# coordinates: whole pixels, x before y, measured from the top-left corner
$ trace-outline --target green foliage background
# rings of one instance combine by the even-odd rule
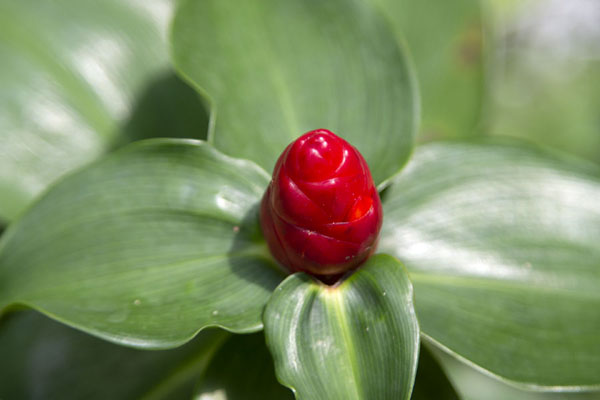
[[[116,1],[62,0],[47,2],[0,0],[0,308],[0,398],[280,399],[297,397],[302,398],[408,398],[416,375],[412,399],[600,399],[600,248],[600,113],[600,8],[591,1],[578,0],[569,5],[557,0],[500,1],[334,0],[328,2],[189,0]],[[301,274],[286,278],[272,262],[258,228],[255,206],[267,184],[273,161],[287,143],[304,131],[324,126],[346,137],[364,153],[383,194],[386,218],[379,250],[398,258],[379,255],[333,293]],[[156,138],[206,139],[208,143],[186,140],[135,141]]]

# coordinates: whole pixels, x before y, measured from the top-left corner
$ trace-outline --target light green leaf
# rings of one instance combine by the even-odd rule
[[[272,358],[265,345],[264,335],[260,333],[252,335],[238,335],[231,337],[225,345],[216,355],[202,378],[194,396],[195,400],[275,400],[294,399],[293,393],[276,381]]]
[[[166,42],[166,27],[172,15],[173,0],[99,1],[92,0],[18,1],[4,0],[0,6],[0,110],[0,220],[12,221],[35,197],[60,176],[89,162],[125,139],[120,136],[138,135],[142,128],[138,121],[144,119],[156,121],[157,117],[147,108],[148,96],[159,95],[150,88],[168,83],[173,89],[160,93],[170,95],[169,104],[177,104],[176,108],[163,107],[160,113],[176,115],[175,119],[186,125],[185,130],[172,125],[168,131],[186,132],[188,136],[201,137],[205,128],[200,101],[192,89],[173,79],[169,64]],[[154,129],[144,129],[144,138],[158,134]],[[182,103],[183,95],[188,102]],[[190,115],[193,107],[196,114]]]
[[[21,219],[6,231],[0,243],[0,307],[12,303],[24,303],[68,324],[109,340],[131,346],[160,348],[177,346],[191,339],[199,329],[209,326],[220,326],[235,332],[251,332],[262,328],[261,316],[263,307],[271,293],[282,278],[282,274],[273,263],[260,233],[256,207],[268,182],[267,174],[253,163],[224,156],[205,142],[163,139],[134,144],[66,179],[54,187]]]
[[[296,274],[289,277],[276,289],[265,310],[264,319],[267,344],[275,360],[276,372],[280,382],[293,389],[298,399],[324,400],[333,399],[409,399],[415,378],[419,345],[419,330],[414,314],[412,288],[405,271],[398,261],[388,255],[379,255],[370,258],[361,268],[335,288],[316,282],[306,274]]]
[[[391,21],[396,31],[402,33],[407,43],[414,62],[420,90],[422,119],[419,140],[426,141],[443,138],[454,138],[476,135],[474,128],[479,121],[484,87],[484,31],[482,2],[475,0],[432,1],[412,0],[370,0],[381,6]]]
[[[420,148],[409,167],[384,195],[384,218],[379,251],[392,253],[407,265],[415,290],[417,315],[423,332],[437,343],[496,375],[531,386],[554,386],[579,387],[600,385],[600,353],[600,248],[597,243],[600,236],[600,171],[592,166],[558,159],[536,150],[506,145],[441,143]]]
[[[577,400],[600,400],[600,392],[584,392],[576,391],[572,392],[558,391],[537,391],[520,389],[485,374],[461,362],[454,357],[448,354],[432,345],[430,347],[448,375],[463,400]]]
[[[176,14],[171,37],[174,60],[179,72],[210,98],[212,105],[212,129],[208,136],[217,148],[231,155],[254,160],[268,171],[272,170],[276,159],[288,143],[309,130],[327,128],[347,139],[362,152],[370,166],[375,182],[380,183],[398,171],[405,162],[412,149],[416,115],[415,87],[404,54],[384,20],[372,5],[361,0],[301,1],[291,0],[207,0],[203,1],[184,1]]]
[[[116,400],[142,399],[191,398],[195,381],[206,368],[214,353],[228,336],[225,332],[217,330],[205,330],[191,342],[177,349],[162,351],[141,351],[111,344],[62,325],[34,312],[23,312],[9,316],[0,326],[0,374],[2,381],[0,388],[0,399],[44,399],[77,400],[81,399]]]
[[[448,379],[444,371],[436,360],[432,355],[427,347],[421,345],[420,349],[418,366],[416,378],[411,400],[458,400],[459,398],[454,388]]]

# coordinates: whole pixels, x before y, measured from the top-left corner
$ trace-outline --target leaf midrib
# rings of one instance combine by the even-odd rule
[[[209,263],[215,263],[226,259],[249,258],[254,257],[262,260],[269,265],[273,264],[272,260],[268,259],[265,255],[264,243],[258,245],[250,246],[242,251],[220,254],[202,258],[196,257],[171,263],[155,265],[150,267],[144,265],[143,270],[145,271],[158,269],[163,270],[169,270],[172,274],[172,269],[183,265],[196,262]],[[33,293],[36,298],[46,293],[54,293],[63,291],[63,290],[72,288],[73,283],[62,285],[53,285],[44,289],[38,289],[16,296],[5,293],[0,300],[0,311],[11,304],[21,301],[34,301],[31,299],[24,299]],[[139,269],[129,269],[121,271],[108,273],[104,276],[112,278],[118,275],[122,279],[126,279],[127,274],[134,274],[134,277],[140,273]],[[80,286],[82,283],[93,282],[97,283],[101,276],[95,275],[86,280],[80,280],[76,282],[76,286]],[[278,268],[273,265],[273,270]],[[111,264],[119,263],[117,262]]]
[[[563,288],[552,286],[540,286],[534,282],[519,282],[507,280],[495,280],[479,277],[475,277],[456,275],[433,274],[420,272],[409,271],[410,280],[416,283],[433,283],[442,286],[459,286],[464,288],[477,289],[481,289],[485,287],[497,287],[501,289],[520,290],[533,290],[542,292],[546,292],[557,295],[567,295],[575,298],[600,300],[600,292],[589,292],[575,291],[575,289]]]
[[[361,399],[360,395],[363,391],[359,373],[360,369],[358,366],[356,351],[354,349],[351,333],[348,328],[350,325],[346,317],[342,289],[337,288],[334,296],[329,297],[332,299],[333,309],[337,316],[340,323],[341,331],[344,341],[346,344],[346,353],[349,359],[353,378],[355,384],[353,387],[356,395],[355,399]]]
[[[125,208],[121,210],[112,210],[107,213],[96,213],[86,218],[76,219],[70,219],[68,224],[62,225],[60,230],[45,231],[46,235],[54,236],[58,233],[62,233],[66,229],[99,221],[104,222],[108,218],[119,218],[123,216],[133,216],[137,214],[141,215],[154,213],[158,214],[163,213],[166,215],[171,214],[177,214],[186,215],[197,218],[216,221],[230,225],[235,226],[241,225],[241,221],[235,217],[229,218],[222,214],[212,214],[206,211],[197,211],[186,209],[181,209],[162,207],[147,207],[143,208]],[[0,255],[9,241],[8,239],[11,235],[13,231],[9,230],[3,236],[0,242]]]
[[[267,64],[270,71],[268,75],[273,83],[275,88],[279,94],[281,108],[287,122],[288,134],[293,141],[300,133],[300,126],[297,114],[294,107],[290,88],[285,84],[286,80],[284,70],[279,61],[281,58],[276,56],[273,46],[271,42],[269,33],[266,30],[260,29],[257,31],[260,36],[261,43],[264,45],[260,47],[263,48],[265,60],[271,60]],[[263,27],[268,26],[261,20],[259,15],[255,15],[255,20]]]

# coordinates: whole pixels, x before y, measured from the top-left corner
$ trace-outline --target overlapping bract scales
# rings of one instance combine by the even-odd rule
[[[266,239],[273,254],[280,263],[292,271],[305,271],[318,276],[338,275],[359,266],[374,250],[382,219],[381,203],[366,162],[360,153],[346,141],[327,130],[321,129],[306,133],[288,146],[279,158],[275,166],[272,180],[263,199],[261,207],[261,223]]]

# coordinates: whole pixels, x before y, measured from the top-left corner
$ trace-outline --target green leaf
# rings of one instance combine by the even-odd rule
[[[289,277],[278,287],[266,307],[264,316],[265,332],[268,346],[275,360],[275,369],[280,382],[294,390],[298,399],[409,399],[416,373],[419,344],[419,330],[414,313],[412,287],[404,270],[397,260],[387,255],[379,255],[370,258],[365,264],[337,287],[331,287],[315,281],[306,274],[296,274]]]
[[[441,346],[447,348],[492,373],[531,386],[553,386],[580,387],[600,385],[600,353],[600,248],[597,241],[600,235],[600,171],[592,166],[559,159],[536,150],[508,145],[441,143],[420,148],[409,167],[385,193],[384,218],[379,251],[392,253],[407,265],[415,290],[417,315],[423,332]]]
[[[143,351],[115,345],[69,328],[32,311],[9,315],[0,327],[0,374],[2,381],[0,388],[0,398],[7,399],[104,399],[125,400],[134,399],[191,398],[195,381],[206,368],[214,353],[228,335],[220,330],[205,330],[191,342],[177,349],[165,351]]]
[[[196,390],[195,399],[200,400],[274,400],[294,399],[293,393],[276,381],[272,358],[265,345],[264,335],[260,333],[252,335],[238,335],[231,337],[214,358],[202,379],[199,386]]]
[[[514,400],[600,400],[600,392],[590,392],[538,391],[524,390],[508,384],[485,374],[461,362],[454,357],[435,347],[436,346],[430,346],[436,357],[447,372],[450,379],[453,383],[463,400],[505,400],[509,399]]]
[[[484,38],[482,2],[473,0],[435,1],[409,0],[370,0],[381,5],[397,31],[402,33],[409,47],[414,62],[420,88],[422,120],[418,140],[423,141],[445,138],[452,138],[472,136],[476,133],[474,129],[480,118],[484,84]]]
[[[157,118],[147,107],[148,95],[158,95],[150,90],[155,85],[162,85],[170,70],[166,40],[166,27],[172,15],[173,0],[160,0],[125,2],[118,0],[97,1],[93,0],[17,1],[2,1],[0,16],[0,58],[2,62],[0,73],[0,214],[0,220],[12,221],[39,193],[65,173],[91,161],[122,141],[123,130],[139,130],[140,113],[150,120]],[[179,82],[168,95],[185,95],[191,102],[183,104],[177,97],[169,102],[182,107],[175,110],[167,107],[161,109],[162,114],[171,113],[186,124],[186,134],[201,138],[205,127],[200,102],[192,89]],[[156,130],[144,130],[144,137],[158,134]],[[191,117],[189,109],[196,108],[196,114]]]
[[[211,99],[213,118],[209,139],[219,149],[229,154],[254,160],[269,172],[286,145],[307,131],[325,127],[344,137],[360,150],[368,162],[375,181],[380,183],[398,171],[405,162],[412,149],[416,115],[415,86],[403,52],[384,20],[371,5],[361,0],[302,1],[291,0],[209,0],[205,1],[184,1],[176,14],[171,39],[175,63],[180,73]]]
[[[421,344],[419,355],[417,374],[411,400],[458,400],[459,398],[454,388],[448,379],[444,371],[428,349]]]
[[[251,332],[262,328],[261,316],[264,305],[283,275],[271,260],[258,226],[257,205],[268,182],[267,174],[253,163],[224,156],[205,142],[163,139],[134,144],[66,179],[54,187],[19,221],[8,229],[0,243],[0,307],[10,303],[26,304],[70,325],[106,339],[131,346],[161,348],[177,346],[191,339],[199,329],[209,326],[219,326],[234,332]]]

